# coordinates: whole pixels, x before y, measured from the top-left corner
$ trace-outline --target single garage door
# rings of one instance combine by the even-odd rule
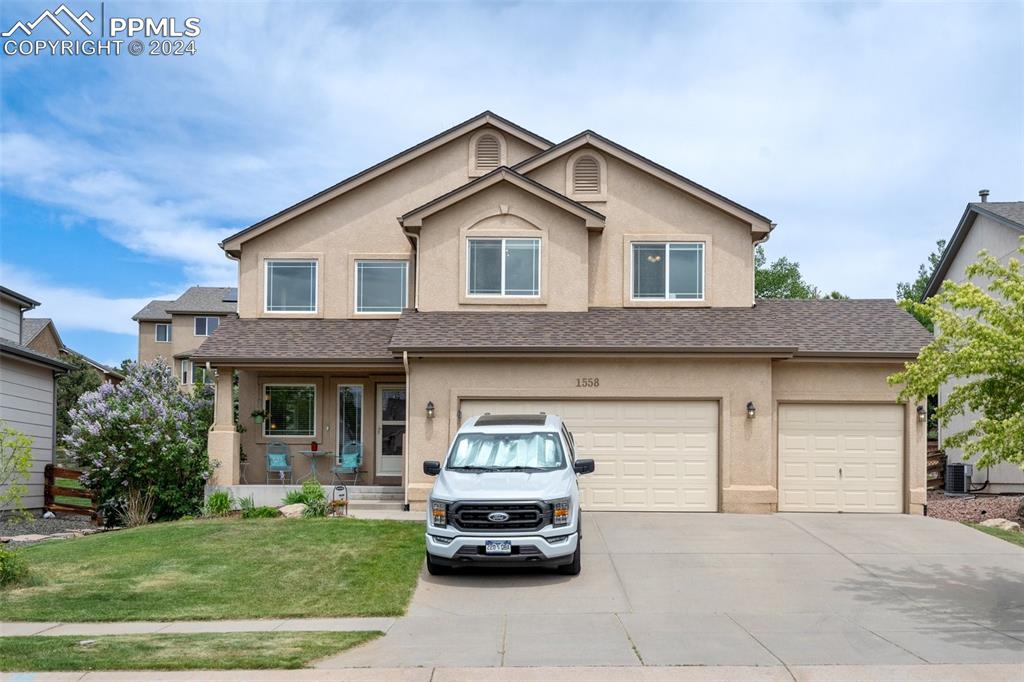
[[[718,504],[718,405],[714,402],[633,400],[464,400],[461,407],[463,420],[487,412],[496,414],[544,412],[561,416],[573,435],[579,456],[595,459],[595,473],[580,477],[583,509],[615,511],[716,511]]]
[[[779,511],[899,513],[903,511],[903,406],[893,405],[784,404],[779,411]]]

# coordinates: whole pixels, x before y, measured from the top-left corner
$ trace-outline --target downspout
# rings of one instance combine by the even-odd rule
[[[410,454],[408,446],[409,442],[409,428],[411,424],[410,415],[412,402],[411,401],[409,373],[409,368],[408,351],[403,351],[403,365],[405,370],[406,388],[406,417],[405,448],[403,484],[404,500],[404,510],[408,512],[409,508],[408,490],[409,482],[409,466]]]
[[[419,235],[410,232],[405,230],[403,225],[403,232],[408,238],[414,242],[414,267],[415,271],[414,282],[414,286],[413,309],[418,311],[419,305],[419,288],[420,277],[419,254]]]

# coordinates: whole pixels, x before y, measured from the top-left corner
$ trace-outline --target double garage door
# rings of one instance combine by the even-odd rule
[[[496,414],[544,412],[561,416],[573,434],[579,456],[595,459],[596,471],[580,479],[585,510],[634,511],[716,511],[718,507],[718,462],[719,424],[718,403],[710,401],[649,400],[508,400],[464,400],[461,407],[463,420],[487,412]],[[900,513],[903,509],[903,407],[895,405],[811,404],[781,404],[778,415],[779,511]]]
[[[579,456],[595,459],[595,472],[581,478],[582,504],[588,510],[633,511],[716,511],[718,507],[718,404],[708,401],[632,400],[464,400],[461,407],[463,419],[485,413],[547,413],[561,416],[573,435]]]

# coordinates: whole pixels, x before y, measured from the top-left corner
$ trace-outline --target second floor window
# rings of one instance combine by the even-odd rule
[[[407,262],[398,260],[384,260],[380,261],[356,261],[356,313],[400,313],[406,305],[407,289]]]
[[[468,244],[468,294],[472,296],[504,296],[535,297],[539,295],[540,239],[469,239]]]
[[[194,336],[209,336],[219,327],[219,317],[195,317],[194,322]]]
[[[317,260],[270,260],[266,262],[265,307],[266,312],[317,312]]]
[[[665,242],[659,243],[632,243],[632,299],[637,300],[702,300],[704,296],[704,244],[699,242]]]
[[[157,323],[155,326],[155,342],[167,343],[171,342],[172,334],[172,326],[168,323]]]

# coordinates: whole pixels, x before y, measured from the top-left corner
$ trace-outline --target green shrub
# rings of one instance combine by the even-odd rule
[[[16,583],[25,578],[28,572],[28,567],[22,555],[16,551],[0,547],[0,586],[4,586]]]
[[[204,515],[208,516],[221,517],[226,516],[231,512],[234,501],[229,491],[214,491],[207,499]]]
[[[245,512],[253,509],[255,505],[254,506],[254,501],[251,495],[250,496],[238,499],[239,507],[242,512],[243,517],[245,517]]]
[[[305,496],[302,490],[292,490],[287,492],[282,501],[282,505],[290,505],[294,504],[305,503]]]
[[[276,507],[262,506],[243,509],[242,514],[242,518],[248,519],[255,518],[274,518],[280,516],[280,512]]]
[[[303,513],[304,518],[313,518],[326,516],[327,508],[327,499],[322,487],[317,481],[309,480],[303,484],[302,491],[306,508]]]

